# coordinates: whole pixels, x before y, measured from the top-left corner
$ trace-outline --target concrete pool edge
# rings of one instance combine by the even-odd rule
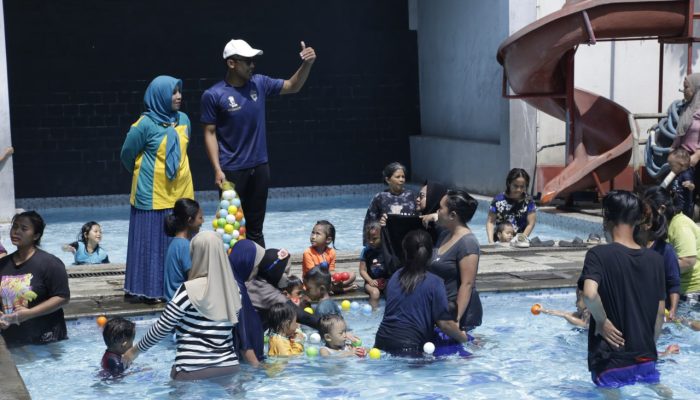
[[[0,334],[0,367],[0,395],[0,399],[8,399],[19,400],[32,399],[25,384],[14,362],[12,355],[7,347],[3,337]]]

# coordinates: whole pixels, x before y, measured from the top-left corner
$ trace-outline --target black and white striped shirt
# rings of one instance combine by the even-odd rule
[[[211,367],[226,367],[238,365],[238,358],[234,346],[232,331],[234,325],[228,321],[220,322],[210,320],[201,314],[190,301],[184,283],[177,291],[174,297],[166,306],[160,317],[136,346],[141,352],[145,352],[169,334],[174,329],[176,330],[177,348],[175,363],[175,371],[193,371]]]

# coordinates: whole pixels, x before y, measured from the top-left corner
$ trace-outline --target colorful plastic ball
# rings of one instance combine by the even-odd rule
[[[224,227],[225,234],[226,233],[231,234],[234,230],[234,226],[230,224],[226,224]]]
[[[227,210],[225,209],[219,209],[217,213],[218,218],[223,218],[225,219],[229,214]]]
[[[247,231],[245,227],[244,226],[240,226],[238,229],[241,235],[247,234],[246,233]]]
[[[226,224],[226,219],[224,218],[220,218],[216,221],[218,221],[218,227],[223,229]]]
[[[230,248],[230,244],[225,242],[223,244],[225,250],[228,250]]]
[[[223,201],[222,199],[219,205],[219,208],[223,209],[227,209],[229,207],[230,203],[229,201],[224,199]]]
[[[341,302],[341,306],[342,310],[347,311],[348,309],[349,311],[351,306],[350,301],[346,300],[344,300]]]
[[[225,235],[225,232],[223,228],[217,228],[216,231],[216,233],[222,236],[223,236],[224,233]]]
[[[351,309],[354,310],[358,310],[360,308],[360,304],[358,302],[354,301],[352,301],[351,304]]]
[[[372,348],[369,352],[369,358],[372,359],[380,359],[381,357],[381,352],[380,350],[376,348]]]
[[[231,204],[237,206],[235,207],[240,207],[241,203],[239,198],[235,198],[231,200]]]
[[[426,354],[431,355],[434,353],[435,349],[435,345],[431,342],[426,342],[423,347],[423,350]]]
[[[539,303],[535,303],[531,308],[531,313],[534,315],[539,315],[541,312],[541,306]]]
[[[227,210],[229,214],[233,214],[235,215],[237,213],[238,209],[239,208],[234,205],[230,205],[227,209]]]
[[[342,281],[346,281],[350,278],[350,274],[347,272],[341,272],[341,279]]]
[[[96,322],[99,327],[103,328],[108,321],[108,319],[103,315],[96,317]]]
[[[264,343],[267,344],[269,343],[269,337],[270,336],[266,335],[264,337]]]
[[[234,230],[239,230],[241,226],[240,227],[240,222],[236,221],[235,218],[235,214],[233,217],[234,221],[232,223],[233,227],[234,225]]]
[[[242,240],[246,239],[246,235],[242,234],[239,236],[239,240]]]
[[[242,210],[241,212],[240,210],[235,213],[236,219],[237,221],[241,221],[243,219],[243,215]]]
[[[371,314],[372,312],[372,306],[368,304],[366,304],[362,306],[362,312],[365,314]]]
[[[244,217],[240,222],[241,226],[245,226],[246,225],[246,221]]]
[[[233,230],[232,234],[232,238],[234,239],[238,239],[240,235],[239,231],[235,230]]]
[[[320,343],[321,341],[321,337],[319,333],[315,332],[309,336],[309,342],[312,343]]]
[[[214,219],[212,222],[212,225],[213,229],[217,229],[218,227],[218,219]]]
[[[235,192],[232,190],[225,190],[227,191],[223,191],[222,196],[223,199],[228,200],[232,200],[235,196]]]
[[[306,307],[305,309],[304,307],[304,311],[310,314],[314,314],[314,310],[310,307]]]
[[[353,342],[352,341],[352,346],[354,347],[358,347],[362,346],[362,340],[359,338],[357,338],[357,340]]]
[[[226,223],[231,224],[233,224],[237,222],[235,218],[235,215],[229,214],[228,214],[225,219]]]
[[[232,239],[229,243],[230,247],[232,248],[235,244],[237,241],[236,239]]]
[[[333,273],[332,276],[332,281],[337,282],[338,282],[342,281],[341,277],[341,273]],[[324,267],[323,263],[322,263],[318,266]]]
[[[308,346],[306,350],[306,355],[309,357],[314,357],[318,356],[319,352],[319,351],[318,347],[314,346]]]
[[[233,238],[234,237],[230,234],[225,233],[222,237],[222,240],[227,243],[230,242]]]

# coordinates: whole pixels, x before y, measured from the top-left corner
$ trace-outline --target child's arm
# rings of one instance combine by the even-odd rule
[[[62,246],[62,250],[65,252],[70,252],[73,254],[75,254],[77,250],[78,244],[77,246],[77,242],[72,242],[74,243],[67,244]]]
[[[312,255],[309,250],[310,249],[308,249],[304,251],[302,258],[302,280],[306,275],[314,266],[314,261]]]
[[[366,263],[364,260],[361,260],[359,266],[359,271],[361,276],[365,282],[366,283],[373,287],[377,287],[379,283],[368,275]]]
[[[570,313],[562,311],[557,310],[541,309],[543,313],[556,316],[563,318],[571,324],[580,327],[584,328],[588,328],[588,323],[582,319],[575,316],[575,313]]]

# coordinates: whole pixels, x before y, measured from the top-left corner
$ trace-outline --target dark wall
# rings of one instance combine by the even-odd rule
[[[224,44],[231,38],[242,38],[265,52],[255,70],[274,77],[289,78],[299,66],[300,39],[316,50],[318,57],[304,89],[299,94],[270,98],[267,105],[268,143],[274,186],[291,186],[380,182],[380,170],[390,161],[409,163],[409,136],[419,133],[417,53],[415,32],[408,30],[407,1],[343,0],[258,1],[252,2],[201,0],[100,1],[66,0],[60,2],[29,0],[4,0],[12,130],[16,197],[31,197],[128,193],[131,177],[120,164],[119,153],[126,131],[142,110],[143,92],[152,78],[163,73],[183,79],[183,110],[194,123],[189,155],[196,190],[213,190],[213,173],[205,153],[199,119],[200,96],[205,89],[224,77],[225,69],[221,56]]]

